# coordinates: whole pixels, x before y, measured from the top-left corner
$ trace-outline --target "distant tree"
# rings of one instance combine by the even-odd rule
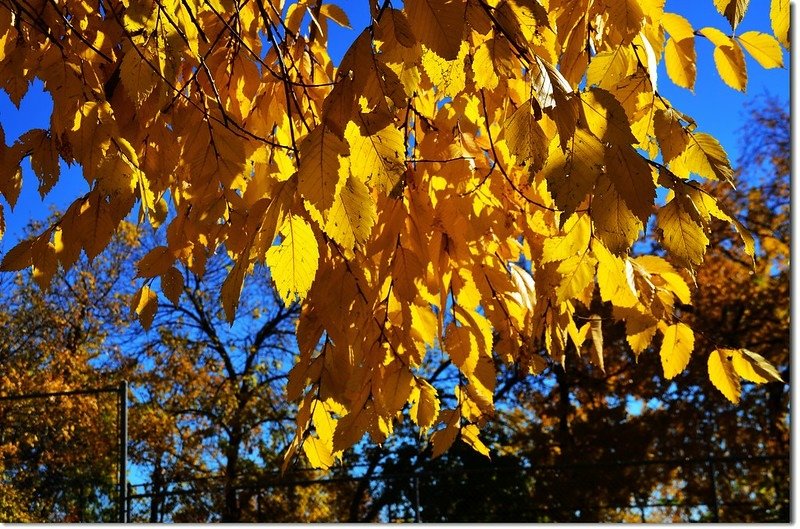
[[[91,261],[83,257],[70,271],[56,270],[51,280],[27,271],[0,280],[0,396],[108,387],[119,381],[110,353],[121,344],[126,327],[132,322],[125,292],[129,295],[132,264],[127,258],[138,245],[135,229],[125,225],[104,252]],[[118,420],[117,403],[112,393],[94,396],[80,396],[0,402],[0,522],[49,521],[53,522],[108,521],[116,518],[118,491]]]

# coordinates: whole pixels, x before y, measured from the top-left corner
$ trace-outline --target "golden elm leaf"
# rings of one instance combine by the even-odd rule
[[[620,44],[625,45],[631,42],[636,35],[641,31],[644,23],[644,13],[640,4],[639,0],[612,0],[606,4],[608,9],[608,13],[609,19],[614,21],[612,29],[619,32],[622,38]]]
[[[661,20],[661,23],[663,27],[673,40],[678,41],[682,41],[686,39],[693,39],[694,35],[694,31],[688,20],[682,16],[674,13],[664,13]]]
[[[689,133],[686,147],[682,153],[671,160],[670,165],[671,171],[682,178],[688,178],[690,173],[694,173],[704,178],[725,181],[733,185],[733,171],[727,154],[719,142],[711,135],[704,133]]]
[[[373,384],[373,397],[381,413],[386,416],[393,416],[403,408],[407,401],[413,389],[413,375],[409,369],[400,362],[393,362],[383,369],[379,377]]]
[[[563,235],[548,237],[544,242],[541,263],[562,261],[571,257],[584,253],[588,248],[591,236],[591,225],[589,216],[585,214],[573,214],[565,223],[562,229]]]
[[[139,260],[136,266],[137,270],[137,277],[150,278],[164,274],[174,264],[175,257],[170,249],[164,246],[159,246],[149,251],[146,255]]]
[[[746,349],[741,349],[733,352],[733,366],[735,371],[743,378],[749,381],[759,384],[769,382],[784,382],[776,368],[773,366],[762,356]]]
[[[767,69],[778,68],[783,68],[783,51],[779,43],[773,36],[756,31],[749,31],[735,37],[741,45],[761,66]]]
[[[287,307],[297,298],[304,299],[312,285],[317,271],[319,258],[319,250],[317,242],[311,227],[305,220],[296,215],[292,215],[284,220],[280,233],[283,239],[278,245],[270,247],[266,254],[266,261],[269,268],[277,290]]]
[[[300,156],[300,162],[298,170],[298,189],[305,199],[312,218],[323,228],[329,211],[344,182],[346,175],[344,171],[340,171],[340,156],[346,156],[350,153],[347,143],[338,137],[325,126],[319,126],[311,131],[299,146]]]
[[[60,174],[59,155],[53,140],[49,132],[41,129],[32,129],[26,133],[18,140],[21,146],[25,151],[30,152],[30,158],[31,166],[39,181],[39,194],[43,199],[57,182]]]
[[[453,362],[466,377],[472,376],[477,365],[480,354],[476,338],[470,331],[468,327],[457,326],[452,321],[447,327],[445,331],[444,342],[444,350],[450,357]]]
[[[504,123],[504,137],[509,148],[510,153],[514,155],[518,164],[527,166],[532,174],[538,172],[543,166],[547,152],[549,141],[541,127],[534,117],[531,99],[522,104]]]
[[[239,257],[222,284],[220,293],[221,301],[228,323],[233,323],[238,305],[244,280],[244,276],[247,269],[246,260],[246,256],[244,255]]]
[[[709,241],[702,227],[695,222],[687,211],[683,209],[678,200],[673,200],[658,210],[656,218],[656,227],[661,233],[661,241],[666,250],[684,266],[691,269],[702,264],[705,251]]]
[[[419,426],[421,430],[427,430],[433,426],[439,414],[439,402],[436,389],[426,381],[421,379],[416,379],[417,389],[412,390],[412,395],[416,395],[416,399],[410,410],[410,415],[413,421]]]
[[[715,49],[713,56],[719,73],[724,82],[733,88],[739,91],[744,91],[747,84],[747,75],[745,62],[743,53],[739,44],[737,42],[732,46],[720,46]]]
[[[664,49],[664,62],[667,68],[667,74],[672,81],[677,85],[690,90],[694,90],[694,84],[697,79],[697,53],[694,47],[694,37],[688,38],[678,41],[674,37],[670,37]]]
[[[611,181],[616,191],[624,201],[628,209],[636,215],[644,224],[652,213],[653,206],[656,196],[656,188],[649,165],[645,160],[633,147],[626,145],[614,145],[606,151],[605,159],[607,172],[605,176]]]
[[[628,272],[626,268],[626,261],[614,255],[599,241],[593,241],[592,246],[592,251],[598,262],[596,277],[602,300],[619,307],[632,307],[639,301],[636,292],[628,278]]]
[[[660,351],[660,355],[664,376],[668,379],[672,379],[683,371],[689,363],[691,353],[694,347],[694,334],[690,327],[683,323],[679,323],[667,326],[663,333],[663,339]]]
[[[557,207],[564,212],[564,218],[568,218],[579,206],[585,199],[587,194],[591,191],[602,168],[605,164],[604,158],[605,150],[600,140],[589,131],[578,127],[572,137],[567,140],[567,151],[562,150],[560,144],[553,142],[550,147],[550,152],[545,165],[540,174],[547,182],[549,191]]]
[[[161,81],[159,73],[153,69],[154,59],[148,52],[148,47],[139,47],[138,49],[132,48],[125,53],[120,66],[120,80],[126,93],[137,109],[141,108],[150,95]]]
[[[161,289],[164,294],[174,305],[178,305],[184,286],[184,278],[180,271],[172,265],[169,269],[161,275]]]
[[[326,409],[325,404],[321,401],[317,400],[312,405],[312,421],[315,430],[316,436],[319,440],[327,449],[329,453],[333,450],[333,438],[337,422]]]
[[[432,451],[431,457],[434,458],[438,457],[448,450],[452,446],[458,435],[460,430],[457,423],[450,423],[444,428],[440,429],[433,433],[431,437]]]
[[[771,0],[770,7],[770,16],[771,26],[774,34],[784,48],[789,49],[790,45],[790,0]]]
[[[604,142],[621,146],[627,145],[633,145],[637,143],[636,137],[632,134],[630,124],[624,109],[611,93],[600,88],[594,87],[581,93],[581,117],[592,134]]]
[[[156,293],[150,289],[148,285],[144,285],[137,290],[130,304],[131,314],[136,314],[143,328],[148,331],[151,326],[158,306]]]
[[[303,451],[308,461],[312,468],[323,470],[327,470],[334,463],[334,459],[330,449],[321,441],[312,435],[308,435],[304,440],[302,446]]]
[[[324,231],[333,239],[349,251],[353,250],[356,245],[363,245],[367,240],[376,221],[377,215],[376,204],[366,185],[358,179],[348,175],[330,210]]]
[[[741,388],[740,377],[735,371],[733,365],[733,360],[735,351],[724,349],[716,349],[708,356],[708,372],[709,378],[713,385],[730,401],[734,404],[738,404],[740,398]]]
[[[5,143],[5,134],[3,129],[0,125],[0,194],[3,195],[13,211],[17,200],[21,191],[22,177],[20,163],[25,154],[18,141],[12,148],[7,147]]]
[[[606,89],[612,89],[623,79],[634,72],[636,68],[636,61],[632,50],[626,46],[618,46],[611,50],[601,52],[593,56],[586,72],[587,78],[587,85],[592,86],[596,86]]]
[[[350,146],[349,166],[350,174],[365,183],[386,193],[390,192],[402,178],[406,167],[403,162],[405,150],[403,132],[392,124],[370,135],[362,135],[361,129],[352,121],[347,124],[345,131],[345,137]]]
[[[558,271],[562,275],[562,279],[556,291],[558,303],[562,303],[567,300],[581,297],[583,295],[594,278],[597,261],[593,255],[588,250],[581,254],[577,255],[563,261],[559,264]]]
[[[602,372],[605,372],[604,366],[603,349],[602,318],[595,314],[591,314],[589,322],[593,347],[591,357],[592,363],[598,366]]]
[[[663,162],[668,164],[675,158],[686,150],[689,142],[689,136],[685,131],[679,120],[679,116],[670,108],[668,109],[658,109],[655,114],[654,121],[654,129],[661,152]]]
[[[409,21],[413,24],[413,30],[419,42],[445,60],[452,60],[456,58],[462,43],[462,36],[465,25],[466,2],[459,0],[405,0],[404,9]]]
[[[591,217],[594,228],[594,233],[612,253],[619,255],[624,254],[636,240],[644,226],[642,222],[634,212],[628,207],[626,202],[617,190],[613,182],[606,175],[602,175],[598,178],[595,190],[595,194],[592,200]]]
[[[714,4],[720,14],[722,14],[729,21],[731,28],[735,30],[738,25],[741,21],[749,5],[749,0],[714,0]]]
[[[455,58],[449,60],[441,57],[434,50],[426,50],[422,56],[422,66],[433,84],[437,87],[437,94],[438,98],[447,97],[453,98],[464,90],[466,81],[466,69],[464,63],[469,48],[465,40],[461,45]]]
[[[706,27],[699,30],[699,33],[706,37],[716,46],[713,54],[718,73],[724,82],[729,86],[740,91],[744,91],[747,83],[747,74],[745,60],[741,47],[737,41],[726,35],[716,28]]]
[[[472,59],[472,66],[475,84],[478,89],[484,89],[493,90],[499,85],[499,78],[495,70],[494,61],[489,43],[495,39],[491,39],[491,41],[484,42],[476,49]]]
[[[342,27],[350,29],[351,27],[349,19],[344,10],[338,5],[330,3],[323,3],[320,9],[320,14],[335,22]]]
[[[375,410],[370,404],[369,406],[352,411],[338,420],[333,437],[333,452],[343,451],[358,443],[367,431],[371,422],[375,417]]]
[[[479,428],[474,424],[469,424],[461,429],[460,436],[463,441],[477,452],[489,458],[489,449],[479,438]]]

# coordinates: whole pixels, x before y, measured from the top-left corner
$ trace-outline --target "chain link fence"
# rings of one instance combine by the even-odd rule
[[[171,483],[154,490],[152,484],[133,485],[129,499],[131,522],[204,522],[221,520],[221,513],[230,508],[230,491],[235,491],[235,512],[226,511],[243,522],[532,522],[789,522],[789,455],[770,455],[753,457],[726,457],[698,460],[639,461],[606,463],[590,462],[554,466],[458,468],[407,473],[354,476],[315,476],[301,473],[226,486],[221,479],[208,479],[185,483]],[[637,485],[642,490],[631,491]]]

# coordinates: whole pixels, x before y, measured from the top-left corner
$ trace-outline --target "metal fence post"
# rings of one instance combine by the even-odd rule
[[[119,466],[120,470],[119,483],[119,492],[120,496],[119,507],[119,523],[126,523],[127,519],[127,435],[127,395],[128,385],[127,381],[122,381],[119,385],[119,419],[120,423],[119,452]]]

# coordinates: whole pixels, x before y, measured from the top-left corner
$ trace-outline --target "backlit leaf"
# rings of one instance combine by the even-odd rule
[[[709,355],[708,362],[708,372],[709,378],[713,385],[729,400],[734,404],[738,404],[740,398],[741,386],[739,375],[734,371],[733,362],[733,355],[734,351],[723,349],[716,349]]]
[[[738,41],[745,50],[763,67],[768,69],[773,68],[783,68],[783,52],[778,41],[770,35],[755,31],[749,31],[737,36]]]
[[[690,357],[694,347],[694,334],[690,327],[682,322],[668,326],[665,330],[660,351],[660,357],[665,378],[672,379],[683,371],[689,363]]]
[[[305,220],[293,214],[285,220],[280,230],[283,240],[277,245],[272,247],[267,251],[266,260],[277,290],[287,306],[297,298],[303,299],[312,285],[317,271],[319,258],[319,251],[316,239],[310,225]]]

